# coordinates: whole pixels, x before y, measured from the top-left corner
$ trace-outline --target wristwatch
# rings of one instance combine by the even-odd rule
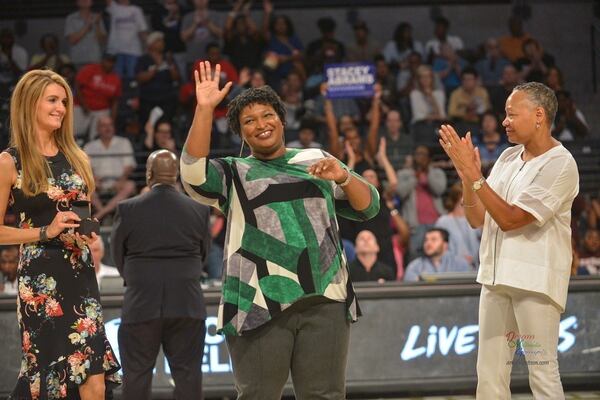
[[[473,192],[475,192],[481,189],[486,180],[485,177],[482,176],[482,177],[472,183],[472,188]]]

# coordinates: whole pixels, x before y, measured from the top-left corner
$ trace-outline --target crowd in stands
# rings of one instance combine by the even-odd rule
[[[41,31],[39,49],[23,49],[11,29],[0,30],[0,99],[7,104],[12,88],[23,72],[35,68],[51,68],[65,77],[74,91],[74,133],[90,158],[99,189],[93,199],[94,214],[108,228],[117,203],[144,190],[143,165],[150,151],[165,148],[180,154],[196,103],[192,70],[203,60],[221,64],[221,82],[234,82],[229,96],[216,111],[211,143],[215,155],[238,154],[241,140],[226,125],[227,102],[247,88],[268,84],[277,91],[286,106],[286,138],[288,147],[322,148],[339,158],[377,187],[381,195],[381,211],[373,220],[360,223],[341,220],[341,234],[355,281],[418,280],[421,273],[477,271],[479,234],[465,220],[460,183],[436,141],[439,124],[450,121],[460,133],[471,131],[487,172],[508,144],[503,132],[504,102],[514,87],[524,81],[541,81],[556,91],[559,106],[552,134],[562,141],[578,141],[590,137],[590,127],[567,87],[556,59],[546,51],[541,42],[524,31],[522,18],[511,16],[507,35],[469,44],[452,32],[451,21],[441,16],[432,21],[432,37],[423,42],[413,36],[411,22],[399,22],[388,38],[373,38],[365,20],[352,20],[353,36],[342,39],[336,36],[337,20],[322,16],[314,27],[319,36],[308,43],[297,35],[293,25],[303,22],[275,9],[271,0],[254,1],[234,0],[228,13],[212,11],[207,0],[158,0],[155,8],[144,11],[131,0],[75,0],[77,8],[65,18],[63,38]],[[574,255],[573,274],[600,274],[600,200],[582,193],[574,205],[573,218]],[[324,65],[345,62],[372,62],[376,69],[375,95],[369,99],[328,99]],[[207,277],[219,279],[225,217],[214,210],[212,234],[214,240],[207,268]],[[14,248],[1,250],[4,291],[14,285]],[[5,123],[0,140],[3,149],[9,140]],[[6,223],[14,223],[14,217],[8,213]]]

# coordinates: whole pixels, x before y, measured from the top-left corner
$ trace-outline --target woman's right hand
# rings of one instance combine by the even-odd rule
[[[225,97],[229,91],[232,85],[232,82],[227,82],[223,88],[219,90],[219,84],[221,68],[220,64],[216,64],[214,75],[212,73],[210,62],[206,61],[200,63],[198,69],[194,71],[196,98],[198,107],[214,109]]]
[[[73,211],[66,211],[64,212],[58,212],[55,216],[53,220],[48,226],[46,232],[48,239],[56,237],[66,229],[79,227],[79,223],[76,223],[82,220]]]

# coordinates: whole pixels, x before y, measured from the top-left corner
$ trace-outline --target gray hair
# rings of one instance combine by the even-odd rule
[[[521,91],[525,93],[530,101],[537,107],[543,108],[545,112],[548,125],[551,126],[554,121],[558,106],[557,98],[553,90],[541,83],[537,82],[527,82],[516,86],[513,90],[513,92],[517,91]]]

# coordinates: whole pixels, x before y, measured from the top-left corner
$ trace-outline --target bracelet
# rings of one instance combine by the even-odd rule
[[[399,211],[398,210],[394,208],[395,209],[390,210],[390,214],[391,216],[395,216],[399,214]]]
[[[352,177],[352,175],[349,169],[347,168],[343,168],[346,170],[347,174],[347,175],[344,181],[343,182],[338,184],[338,186],[343,187],[347,186],[349,184]]]
[[[47,230],[48,226],[46,225],[47,226],[43,226],[40,228],[39,237],[39,241],[41,242],[45,242],[49,241],[49,239],[47,235]]]
[[[462,202],[461,201],[461,206],[463,206],[465,208],[471,208],[476,207],[477,203],[475,202],[471,204],[465,204]]]

